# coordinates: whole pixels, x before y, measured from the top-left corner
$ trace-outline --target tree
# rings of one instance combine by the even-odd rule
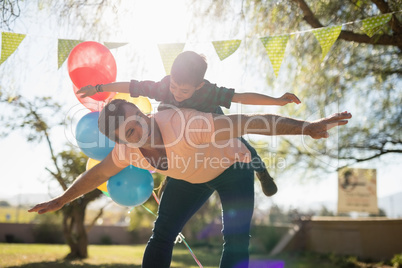
[[[101,19],[107,10],[113,9],[113,11],[116,11],[116,6],[120,4],[120,1],[115,1],[112,3],[106,3],[108,1],[100,0],[85,1],[81,0],[79,1],[40,1],[37,5],[38,9],[41,10],[46,9],[49,13],[49,15],[56,15],[58,18],[61,24],[67,25],[76,30],[76,27],[85,28],[88,30],[94,30],[104,28]],[[0,26],[12,30],[15,22],[20,19],[24,18],[28,12],[30,3],[26,1],[16,0],[0,0],[0,4],[2,8],[2,12],[0,14]]]
[[[9,202],[2,200],[0,200],[0,207],[10,207],[11,205],[10,206]]]
[[[302,108],[291,106],[281,107],[281,113],[295,116],[317,118],[325,114],[327,110],[339,110],[349,109],[355,116],[347,127],[339,129],[337,140],[313,141],[309,139],[303,139],[301,144],[290,138],[281,138],[276,152],[278,157],[286,157],[288,165],[296,164],[304,168],[309,167],[333,170],[339,167],[380,158],[383,154],[402,154],[402,109],[400,104],[402,100],[401,64],[402,56],[402,14],[400,1],[385,1],[381,0],[365,1],[356,0],[342,1],[307,1],[303,0],[269,1],[246,0],[241,2],[220,0],[211,2],[208,7],[194,1],[200,18],[206,23],[232,18],[234,29],[247,30],[247,37],[256,37],[257,41],[247,41],[248,52],[255,55],[254,66],[268,70],[267,81],[268,86],[276,88],[280,87],[296,93],[304,104]],[[297,35],[289,41],[284,61],[280,71],[287,74],[285,79],[276,78],[270,68],[269,60],[257,37],[295,33],[299,31],[308,31]],[[321,48],[311,32],[311,29],[344,24],[338,39],[322,63],[320,56]],[[392,12],[391,20],[371,38],[361,31],[361,24],[348,22],[360,21],[366,18]],[[340,159],[340,164],[330,164]]]
[[[46,168],[50,175],[52,180],[57,182],[61,189],[65,191],[78,175],[85,171],[87,157],[81,152],[71,147],[58,153],[56,153],[52,139],[52,130],[58,126],[67,126],[61,108],[59,104],[46,97],[41,98],[37,97],[31,101],[19,96],[12,98],[7,98],[1,95],[0,100],[0,105],[7,105],[12,111],[12,116],[8,117],[2,116],[0,120],[3,130],[2,137],[6,136],[15,131],[23,132],[28,142],[33,142],[38,143],[45,142],[48,148],[52,166]],[[70,252],[65,258],[85,258],[88,256],[87,247],[88,243],[87,234],[87,230],[84,225],[85,213],[87,205],[94,200],[103,194],[100,190],[96,189],[71,202],[62,208],[61,212],[63,216],[62,223],[62,228],[65,239],[70,248]],[[87,228],[92,226],[96,220]]]

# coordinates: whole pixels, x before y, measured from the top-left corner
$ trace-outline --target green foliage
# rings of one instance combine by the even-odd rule
[[[68,185],[72,183],[76,178],[76,177],[82,173],[86,171],[86,165],[88,158],[85,154],[70,145],[67,150],[63,151],[58,154],[58,158],[61,163],[62,171],[62,176]]]
[[[61,224],[61,216],[55,213],[46,213],[48,214],[37,215],[35,221],[38,223],[34,226],[33,231],[34,239],[36,243],[59,244],[64,242],[62,229]]]
[[[7,201],[1,200],[0,201],[0,207],[10,207],[10,205]]]
[[[335,254],[329,254],[329,255],[328,259],[333,263],[337,265],[342,268],[352,268],[357,267],[357,257],[353,256],[339,256]]]
[[[398,254],[394,255],[394,256],[391,260],[391,264],[392,264],[394,268],[398,268],[402,267],[402,253],[400,254]]]
[[[402,100],[402,69],[400,64],[402,57],[402,45],[400,37],[402,30],[402,15],[395,12],[390,23],[384,25],[382,32],[370,39],[361,31],[361,24],[357,23],[345,25],[340,36],[331,49],[325,60],[321,61],[321,47],[311,32],[296,35],[289,41],[280,74],[276,79],[272,71],[267,74],[267,84],[273,92],[285,89],[294,93],[303,101],[301,106],[287,105],[280,108],[280,114],[310,120],[314,120],[338,111],[348,110],[354,116],[347,126],[331,131],[332,138],[320,141],[310,139],[282,138],[270,149],[275,149],[277,156],[286,158],[288,167],[298,166],[302,169],[333,171],[341,165],[347,165],[376,158],[386,154],[401,153],[402,138],[401,134],[402,112],[400,104]],[[233,10],[240,10],[241,17],[233,24],[233,28],[242,29],[247,25],[247,36],[259,37],[288,34],[320,27],[338,25],[367,18],[384,13],[400,10],[400,1],[393,0],[379,3],[378,1],[332,1],[322,0],[318,1],[288,0],[284,1],[252,0],[243,1],[241,6],[236,5],[234,1],[216,0],[209,6],[198,4],[197,9],[198,17],[207,23],[210,19],[236,18],[237,14],[233,14]],[[248,41],[247,50],[255,60],[251,71],[271,70],[270,63],[265,51],[261,47],[261,42]],[[311,14],[307,14],[303,4],[310,10]],[[251,56],[247,55],[244,60],[249,60]]]
[[[286,227],[282,227],[270,225],[266,226],[261,225],[259,226],[253,226],[251,230],[251,237],[252,237],[250,249],[250,253],[268,253],[272,251],[272,250],[278,243],[283,236],[289,229]]]
[[[100,239],[100,244],[105,245],[110,245],[112,244],[112,240],[110,236],[106,235],[103,235]]]

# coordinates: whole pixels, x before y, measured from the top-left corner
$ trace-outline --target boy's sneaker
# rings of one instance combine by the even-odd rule
[[[267,196],[269,197],[274,195],[278,190],[278,189],[273,179],[270,175],[267,170],[263,170],[265,171],[257,172],[256,171],[257,177],[260,181],[263,193]]]

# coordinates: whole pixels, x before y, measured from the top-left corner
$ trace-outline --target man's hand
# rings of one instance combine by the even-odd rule
[[[82,98],[91,96],[97,93],[95,86],[89,85],[84,87],[83,87],[79,89],[76,93],[77,94],[83,94],[80,97]]]
[[[283,106],[289,103],[293,103],[300,104],[301,102],[298,97],[294,94],[290,93],[285,93],[285,94],[277,99],[278,103],[279,101],[278,105]]]
[[[328,138],[329,136],[328,130],[336,126],[344,125],[348,123],[348,118],[349,120],[352,116],[351,114],[345,111],[346,112],[338,113],[334,114],[328,117],[317,120],[310,123],[305,127],[303,131],[305,135],[309,135],[313,138],[315,139]]]
[[[30,212],[38,212],[38,214],[43,214],[47,212],[49,212],[56,211],[60,209],[65,205],[58,199],[60,198],[56,198],[52,200],[50,200],[50,201],[38,204],[32,208],[27,211]]]

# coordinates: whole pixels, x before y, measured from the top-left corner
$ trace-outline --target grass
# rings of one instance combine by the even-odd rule
[[[69,250],[67,245],[24,244],[0,244],[0,267],[21,267],[40,268],[45,267],[58,268],[67,267],[104,268],[115,267],[120,268],[137,267],[141,267],[142,257],[145,245],[126,246],[118,245],[109,246],[95,245],[89,245],[88,250],[89,258],[83,260],[67,261],[62,259],[68,254]],[[194,268],[198,267],[187,249],[182,244],[175,247],[172,267]],[[204,267],[217,267],[219,263],[219,253],[215,254],[210,254],[210,252],[199,252],[195,250],[196,257],[201,260]]]
[[[145,245],[135,245],[131,246],[115,245],[110,246],[98,245],[90,245],[88,248],[89,258],[82,260],[67,261],[63,259],[68,253],[69,249],[67,245],[27,244],[8,244],[0,243],[0,267],[5,268],[17,267],[24,268],[68,268],[72,267],[89,268],[140,268]],[[277,261],[282,260],[285,264],[285,268],[310,268],[314,267],[326,268],[369,267],[373,268],[386,267],[392,267],[381,264],[375,264],[359,263],[353,258],[334,257],[333,255],[321,255],[310,253],[303,253],[299,254],[283,254],[274,258]],[[180,244],[175,246],[171,268],[197,268],[198,266],[184,245]],[[193,248],[195,254],[205,268],[215,268],[219,266],[220,250],[208,248]],[[263,255],[251,255],[251,262],[259,260],[268,260],[269,258]]]

